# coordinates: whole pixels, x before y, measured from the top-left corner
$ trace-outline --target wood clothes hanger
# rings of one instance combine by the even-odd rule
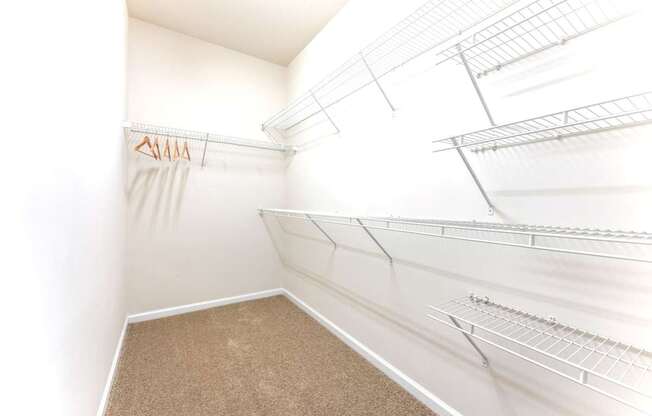
[[[153,158],[157,160],[157,157],[153,147],[150,140],[148,136],[144,136],[140,142],[134,147],[134,150],[138,152]],[[146,145],[151,153],[148,153],[141,150],[141,148]]]
[[[153,147],[153,151],[157,160],[161,160],[161,154],[159,145],[159,141],[158,137],[157,137],[154,142]]]
[[[163,151],[163,157],[167,157],[168,161],[171,161],[171,154],[170,150],[169,139],[166,139],[166,140]]]
[[[184,142],[183,148],[182,159],[184,158],[188,160],[189,161],[191,161],[190,153],[189,152],[189,148],[187,142]],[[185,158],[184,156],[185,154]]]
[[[180,159],[180,153],[179,149],[178,142],[179,141],[175,140],[174,149],[173,159],[176,161]]]

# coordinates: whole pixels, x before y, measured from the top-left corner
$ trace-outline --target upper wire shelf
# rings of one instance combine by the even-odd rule
[[[445,146],[433,150],[436,152],[453,149],[466,148],[476,152],[532,143],[629,127],[645,124],[652,122],[652,92],[643,93],[571,109],[512,123],[432,141]]]
[[[292,146],[271,142],[237,137],[213,133],[196,131],[135,122],[127,122],[124,127],[128,129],[131,133],[183,139],[201,142],[244,147],[281,152],[285,152],[293,150]]]
[[[488,359],[474,341],[478,340],[581,385],[648,415],[652,414],[652,407],[640,405],[642,399],[652,399],[652,354],[644,349],[601,335],[560,323],[552,318],[544,318],[513,308],[492,302],[488,299],[472,295],[464,298],[452,300],[438,306],[428,306],[434,313],[427,316],[462,333],[483,358],[483,364],[488,365]]]
[[[478,31],[463,40],[458,44],[439,53],[442,58],[439,64],[452,59],[463,65],[462,53],[471,71],[478,77],[484,76],[505,66],[558,45],[562,45],[573,39],[614,22],[630,14],[632,10],[623,6],[629,1],[601,0],[536,0],[490,26]]]
[[[292,102],[284,109],[273,116],[262,125],[264,131],[273,137],[289,138],[298,130],[300,125],[315,116],[322,114],[333,126],[336,132],[339,132],[326,110],[337,103],[368,85],[376,82],[380,88],[379,79],[416,58],[456,37],[480,23],[488,19],[507,7],[515,3],[519,0],[430,0],[343,64],[303,95]],[[381,88],[386,100],[392,106],[384,92]]]
[[[260,213],[278,217],[289,218],[323,224],[332,224],[364,228],[368,230],[383,230],[437,238],[532,249],[544,251],[652,263],[652,233],[642,232],[580,228],[493,223],[469,221],[458,221],[393,217],[379,217],[347,216],[336,214],[327,214],[302,211],[270,209],[259,209]],[[637,255],[623,255],[617,251],[620,245],[632,246],[639,249]],[[329,240],[335,244],[333,240],[324,229],[320,228],[321,232],[327,236]],[[381,245],[376,239],[376,244]],[[383,252],[387,253],[383,246]]]

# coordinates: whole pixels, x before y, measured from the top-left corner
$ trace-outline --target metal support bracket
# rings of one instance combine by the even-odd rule
[[[462,331],[462,334],[476,351],[480,355],[482,359],[482,363],[483,367],[489,367],[489,361],[482,351],[480,349],[472,338],[466,333]],[[456,327],[462,330],[464,330],[455,318],[449,315],[448,316],[449,318]],[[471,327],[471,332],[473,332],[473,327]]]
[[[496,126],[487,104],[477,82],[476,78],[470,68],[460,44],[458,44],[457,48],[461,60],[469,77],[477,95],[481,103],[489,121],[492,126]]]
[[[396,110],[386,93],[382,87],[379,81],[373,72],[364,56],[363,52],[359,53],[362,61],[366,67],[383,96],[392,111],[395,112]]]
[[[393,259],[389,254],[379,242],[368,229],[362,222],[359,218],[355,218],[358,223],[364,230],[367,234],[374,242],[387,257],[388,258],[390,263],[393,263]]]
[[[482,196],[488,206],[488,211],[489,215],[493,215],[495,211],[493,205],[490,200],[476,174],[466,157],[466,156],[461,148],[457,147],[456,150],[458,154],[463,162],[476,185]],[[456,139],[452,139],[453,143],[456,147],[458,144]]]
[[[310,93],[316,103],[332,125],[335,129],[336,130],[336,134],[340,134],[340,130],[334,122],[333,120],[321,103],[319,101],[315,95],[314,92],[310,91]]]
[[[460,59],[462,62],[469,78],[480,101],[491,126],[495,126],[495,123],[481,90],[474,75],[470,68],[460,44],[458,44],[457,49],[459,53]],[[456,147],[457,152],[472,177],[488,206],[488,215],[494,215],[495,210],[483,187],[461,148]],[[453,140],[454,146],[458,146],[457,140]]]
[[[333,244],[334,248],[338,247],[336,243],[329,235],[309,214],[305,214],[306,218],[309,219],[316,228]]]
[[[205,139],[203,152],[201,165],[202,169],[205,165],[205,160],[207,149],[208,140],[209,136],[210,135],[206,134],[206,139]]]

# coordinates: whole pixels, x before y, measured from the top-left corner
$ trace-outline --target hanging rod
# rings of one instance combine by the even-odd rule
[[[369,85],[376,84],[383,98],[393,111],[394,107],[381,82],[381,78],[427,52],[444,44],[517,2],[519,0],[429,0],[414,12],[352,57],[303,95],[294,100],[285,108],[263,123],[262,128],[266,131],[272,131],[285,138],[292,134],[292,129],[309,119],[321,114],[329,118],[327,110],[344,99]]]
[[[652,263],[652,255],[642,256],[628,256],[602,251],[597,248],[578,250],[560,247],[559,240],[583,241],[633,246],[643,248],[652,246],[652,233],[628,231],[606,230],[582,228],[537,226],[518,224],[507,224],[467,221],[456,221],[433,219],[418,219],[387,217],[346,216],[337,214],[328,214],[303,211],[271,209],[259,209],[260,214],[306,221],[308,219],[317,223],[361,227],[371,230],[383,230],[437,238],[531,249],[544,251],[648,263]],[[501,236],[511,236],[515,241],[506,241],[500,239]],[[477,233],[483,233],[480,237]]]
[[[633,13],[631,8],[623,6],[628,0],[536,0],[495,23],[474,33],[457,44],[437,54],[442,57],[438,64],[451,60],[461,63],[464,57],[475,76],[480,77],[528,57],[556,46],[562,45],[571,40],[617,21]]]
[[[294,151],[294,147],[282,144],[258,140],[242,138],[212,133],[195,131],[135,122],[128,122],[123,125],[131,132],[135,133],[191,140],[206,143],[210,143],[251,148],[282,152]]]
[[[432,141],[433,143],[446,145],[442,148],[437,148],[433,152],[465,148],[475,152],[527,144],[630,127],[646,124],[652,122],[652,92],[643,93],[562,111],[513,123],[507,124],[447,138]]]
[[[647,415],[652,415],[652,406],[644,407],[639,403],[641,398],[652,399],[652,354],[644,349],[600,335],[559,323],[553,318],[544,318],[513,308],[492,302],[487,298],[472,295],[464,298],[451,300],[439,306],[428,306],[432,311],[427,317],[461,332],[481,356],[484,364],[488,365],[486,357],[475,341],[487,344],[614,400]]]

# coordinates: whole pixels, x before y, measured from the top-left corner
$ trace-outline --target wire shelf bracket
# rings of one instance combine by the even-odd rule
[[[380,83],[378,79],[369,65],[367,61],[364,56],[364,54],[361,50],[360,55],[360,57],[365,66],[368,70],[375,83],[392,111],[392,112],[396,111],[396,109],[390,100],[388,96],[383,88]]]
[[[360,225],[365,232],[378,247],[385,255],[388,259],[390,263],[393,263],[393,259],[386,250],[383,246],[374,236],[369,229],[362,221],[360,218],[355,218],[356,222]]]
[[[544,318],[513,308],[505,306],[471,294],[467,297],[449,301],[441,305],[428,307],[432,312],[427,317],[460,332],[480,355],[484,364],[489,365],[486,356],[474,341],[478,341],[535,365],[647,415],[652,415],[652,408],[639,405],[640,399],[652,399],[652,354],[644,349],[584,330],[559,323],[555,318]]]
[[[337,244],[331,237],[311,216],[311,215],[306,213],[305,215],[310,221],[321,233],[323,235],[333,244],[334,248],[337,248]]]
[[[631,231],[609,230],[516,224],[506,224],[486,222],[394,217],[350,216],[291,210],[260,208],[259,214],[305,221],[313,221],[319,224],[331,224],[362,228],[389,259],[394,260],[377,238],[371,232],[380,230],[448,240],[455,240],[559,253],[647,263],[652,263],[652,233]],[[613,248],[632,247],[644,252],[631,255],[623,255],[613,250]],[[583,249],[569,248],[564,242],[591,243],[599,246]]]

